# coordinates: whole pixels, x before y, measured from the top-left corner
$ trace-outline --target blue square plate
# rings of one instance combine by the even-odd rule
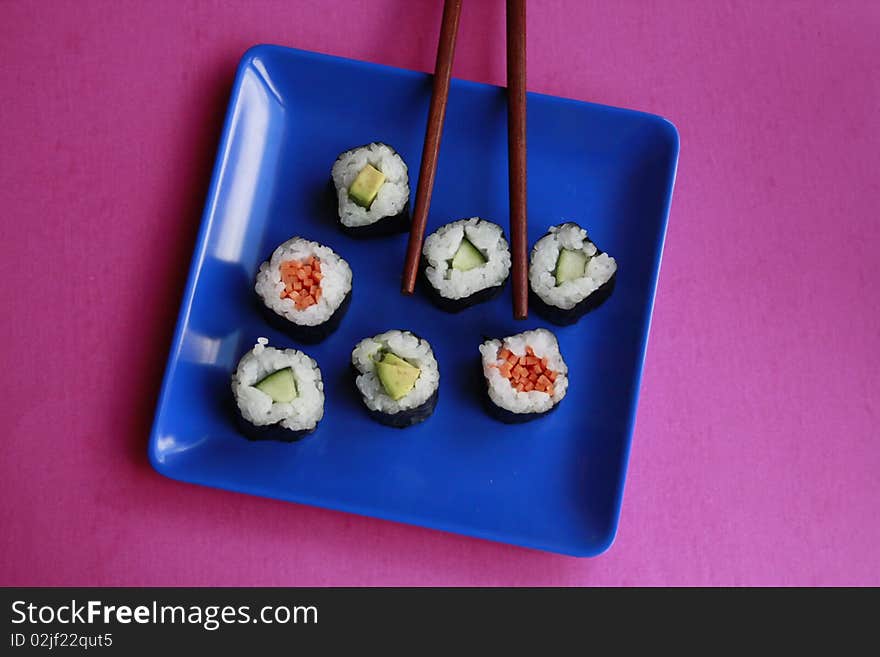
[[[582,223],[599,246],[619,261],[616,289],[605,305],[573,326],[558,329],[534,317],[524,322],[513,321],[510,286],[495,300],[452,316],[435,309],[423,296],[403,297],[398,291],[407,235],[360,242],[342,235],[326,193],[332,163],[341,151],[374,140],[394,145],[410,167],[411,187],[415,191],[430,94],[430,75],[274,46],[260,45],[246,52],[239,66],[149,445],[150,460],[159,472],[174,479],[383,518],[572,555],[596,555],[610,546],[616,530],[642,368],[679,147],[676,128],[658,116],[535,94],[528,96],[529,244],[533,244],[551,225],[570,219]],[[259,265],[281,241],[298,234],[332,246],[351,264],[354,274],[353,302],[339,330],[320,345],[303,348],[319,362],[326,384],[325,418],[313,436],[294,444],[249,442],[238,435],[231,410],[230,375],[239,357],[262,335],[278,346],[299,346],[264,323],[254,299],[253,281]],[[505,90],[497,87],[456,80],[452,82],[428,230],[461,217],[479,216],[508,225],[508,200]],[[429,421],[408,430],[389,429],[368,419],[348,374],[351,349],[359,339],[391,328],[410,329],[431,341],[441,368],[440,402]],[[555,332],[571,372],[569,393],[556,412],[533,423],[508,427],[489,418],[482,407],[477,348],[483,335],[502,336],[545,325]]]

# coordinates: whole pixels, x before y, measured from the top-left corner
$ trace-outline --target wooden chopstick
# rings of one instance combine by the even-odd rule
[[[526,129],[526,27],[525,0],[507,0],[506,16],[507,30],[508,153],[510,224],[511,233],[514,318],[519,320],[528,318],[527,202]]]
[[[440,36],[437,53],[428,120],[424,142],[415,205],[402,280],[402,293],[409,295],[413,294],[418,272],[427,219],[436,172],[436,167],[447,103],[456,40],[461,10],[461,0],[445,0]]]

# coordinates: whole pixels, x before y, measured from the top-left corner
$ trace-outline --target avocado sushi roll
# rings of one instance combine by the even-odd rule
[[[355,383],[362,397],[363,402],[372,417],[383,424],[399,428],[408,427],[426,420],[433,412],[438,399],[439,377],[438,365],[430,345],[427,341],[408,331],[393,330],[361,340],[352,351],[352,366],[355,373]]]
[[[482,369],[487,387],[488,408],[494,417],[508,423],[520,423],[538,418],[553,410],[565,396],[568,388],[567,367],[561,355],[556,337],[548,330],[539,328],[501,339],[488,339],[480,347]]]
[[[500,292],[509,274],[511,259],[508,243],[500,225],[475,217],[457,221],[444,225],[426,238],[423,249],[423,275],[433,301],[440,308],[448,312],[457,312],[477,303],[491,299]]]
[[[577,224],[571,222],[551,227],[548,233],[537,242],[532,250],[529,273],[529,280],[533,307],[541,315],[553,323],[564,325],[573,324],[586,313],[600,306],[612,293],[616,278],[617,264],[614,258],[603,252],[588,238],[587,231]]]
[[[337,328],[350,302],[352,287],[352,273],[348,263],[327,246],[298,237],[293,237],[276,248],[269,260],[261,264],[256,278],[255,291],[260,298],[268,320],[280,330],[286,331],[295,339],[301,342],[312,343],[322,340]]]
[[[342,230],[353,237],[376,237],[409,231],[410,222],[408,206],[410,191],[407,165],[393,148],[383,143],[373,143],[346,151],[339,155],[332,168],[331,178],[337,202],[338,217]]]
[[[302,352],[294,349],[277,349],[268,345],[268,339],[260,337],[255,346],[242,357],[232,377],[232,389],[242,433],[251,440],[276,440],[288,442],[298,440],[315,430],[324,413],[324,389],[321,372],[315,360]]]

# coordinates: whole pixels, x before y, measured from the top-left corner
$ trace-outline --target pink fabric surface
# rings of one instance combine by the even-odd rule
[[[681,133],[681,156],[657,298],[619,532],[611,551],[595,559],[575,559],[339,513],[177,483],[155,474],[146,458],[146,442],[236,63],[248,45],[270,42],[425,71],[433,68],[441,1],[304,2],[4,2],[0,7],[0,309],[2,369],[0,496],[0,585],[447,585],[880,584],[880,293],[880,217],[880,4],[873,2],[538,2],[529,2],[529,90],[651,111],[672,119]],[[454,75],[502,85],[505,71],[503,1],[465,1]]]

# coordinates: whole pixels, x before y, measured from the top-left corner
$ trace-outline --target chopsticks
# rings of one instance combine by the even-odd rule
[[[461,10],[461,0],[445,0],[440,37],[438,46],[428,119],[422,155],[415,205],[403,274],[402,292],[407,295],[413,295],[418,272],[428,213],[435,178],[437,161],[446,109],[456,39]]]
[[[506,16],[507,22],[507,77],[508,99],[508,148],[509,192],[514,318],[520,320],[528,317],[527,211],[526,132],[526,31],[525,0],[507,0]]]
[[[525,0],[507,0],[508,153],[510,218],[514,312],[515,319],[525,319],[528,315],[526,127],[526,41]],[[413,294],[418,273],[428,214],[436,173],[437,160],[448,98],[453,56],[461,8],[461,0],[445,0],[428,120],[423,149],[415,205],[402,280],[402,292],[407,295]]]

